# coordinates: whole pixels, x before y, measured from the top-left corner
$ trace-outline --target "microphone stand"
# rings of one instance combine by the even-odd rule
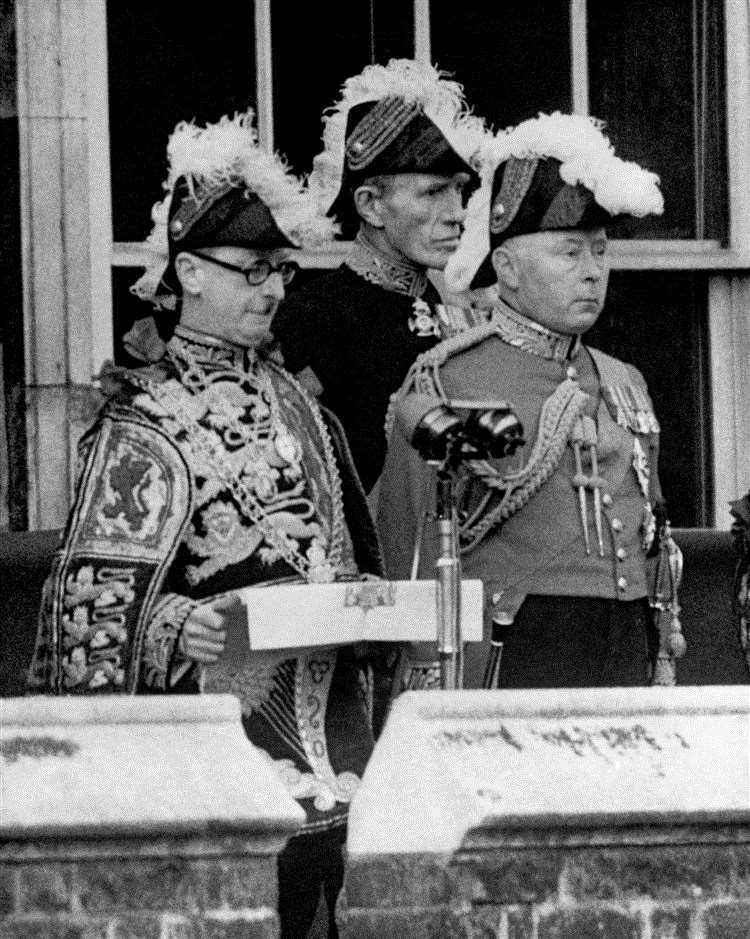
[[[437,640],[440,668],[440,681],[442,690],[457,690],[463,688],[463,646],[461,626],[461,566],[458,545],[458,526],[454,495],[454,476],[453,455],[451,451],[437,472],[437,522],[440,552],[436,564]]]
[[[433,406],[419,415],[409,441],[430,466],[437,466],[437,508],[436,515],[439,540],[439,555],[436,562],[437,643],[440,667],[440,687],[445,690],[462,690],[464,661],[461,622],[461,572],[458,518],[455,502],[455,481],[461,461],[512,455],[523,442],[523,430],[518,418],[506,402],[478,403],[459,402],[464,406],[476,408],[481,403],[481,413],[475,410],[465,423],[447,404],[436,400],[427,402]],[[420,521],[412,568],[413,578],[418,572],[423,525]],[[424,406],[424,396],[414,395],[415,401],[409,413]]]

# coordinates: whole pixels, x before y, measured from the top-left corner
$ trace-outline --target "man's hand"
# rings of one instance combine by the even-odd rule
[[[237,615],[237,607],[243,605],[236,595],[228,595],[217,600],[202,604],[194,609],[185,622],[179,640],[179,649],[187,657],[197,662],[208,665],[216,663],[223,652],[226,642],[228,625],[233,616]]]

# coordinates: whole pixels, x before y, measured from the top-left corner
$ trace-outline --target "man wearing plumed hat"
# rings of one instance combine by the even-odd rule
[[[227,664],[221,657],[237,607],[235,589],[287,581],[328,582],[382,571],[374,527],[341,430],[298,382],[265,354],[272,317],[296,270],[288,249],[330,238],[330,224],[280,159],[259,149],[250,111],[203,127],[181,122],[169,139],[167,197],[154,207],[153,260],[134,289],[141,298],[179,310],[178,325],[160,360],[144,368],[112,370],[106,379],[110,398],[80,446],[80,473],[75,499],[44,595],[30,690],[66,695],[231,691],[240,698],[246,732],[306,811],[308,821],[279,858],[279,896],[282,936],[305,936],[324,888],[334,935],[333,905],[342,877],[342,850],[348,806],[373,746],[373,687],[381,688],[371,660],[347,647],[245,653]]]
[[[490,320],[422,354],[395,401],[390,446],[381,483],[378,521],[390,574],[407,577],[420,531],[427,469],[405,438],[407,423],[398,417],[415,393],[440,402],[508,400],[524,425],[526,444],[516,455],[503,460],[470,460],[461,467],[457,498],[463,573],[485,582],[486,636],[502,644],[501,687],[622,686],[669,680],[670,663],[660,659],[661,674],[652,676],[657,640],[648,605],[647,556],[654,551],[655,511],[661,500],[657,471],[659,427],[643,376],[633,367],[584,344],[583,336],[597,321],[605,301],[610,266],[606,228],[616,217],[661,213],[663,205],[656,175],[617,157],[595,118],[558,114],[537,116],[495,136],[483,153],[482,186],[471,198],[462,243],[446,267],[446,282],[454,292],[494,284],[497,296]],[[467,649],[466,686],[482,685],[488,654],[486,645]],[[421,552],[421,576],[432,576],[436,550],[432,528],[427,524]],[[682,636],[673,636],[673,652],[680,652]]]
[[[321,401],[337,414],[345,429],[365,489],[370,492],[379,477],[385,452],[384,420],[390,394],[398,388],[415,357],[457,327],[451,318],[459,313],[440,303],[440,296],[428,277],[428,270],[441,271],[457,246],[465,214],[465,201],[478,180],[469,160],[484,132],[482,121],[469,114],[461,87],[429,65],[396,58],[385,65],[371,65],[345,82],[340,100],[325,114],[324,151],[316,157],[308,185],[336,220],[345,239],[354,239],[352,250],[342,267],[313,281],[285,300],[274,320],[273,333],[281,345],[286,367],[322,394]]]

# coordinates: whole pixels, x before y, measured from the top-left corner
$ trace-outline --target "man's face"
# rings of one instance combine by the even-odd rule
[[[605,302],[610,267],[606,230],[600,228],[595,230],[542,232],[511,238],[492,255],[501,288],[509,275],[509,268],[501,263],[501,252],[507,251],[511,257],[515,278],[512,303],[518,311],[542,325],[562,333],[577,335],[583,334],[596,323]]]
[[[189,318],[187,307],[181,321],[195,329],[243,346],[255,347],[269,338],[272,319],[286,292],[280,274],[275,272],[258,285],[251,285],[243,273],[227,269],[191,254],[190,256],[199,270],[199,297],[190,305]],[[227,246],[201,249],[200,253],[243,269],[249,268],[259,260],[266,259],[277,266],[286,256],[284,249],[270,252],[255,251],[247,248]]]
[[[385,239],[395,254],[423,267],[442,270],[457,247],[465,216],[464,191],[469,180],[468,174],[460,173],[450,176],[405,173],[386,177],[379,200],[379,215]]]

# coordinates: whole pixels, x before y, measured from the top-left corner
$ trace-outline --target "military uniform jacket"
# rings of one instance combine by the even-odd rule
[[[645,559],[655,531],[651,507],[659,497],[657,474],[658,428],[643,378],[636,369],[565,336],[555,335],[504,307],[497,308],[490,323],[442,344],[423,356],[405,385],[404,394],[429,389],[444,400],[504,400],[511,404],[523,424],[526,445],[509,460],[465,464],[459,487],[463,576],[481,578],[485,586],[487,631],[492,617],[509,623],[528,594],[593,597],[632,600],[647,596]],[[396,419],[381,485],[378,523],[390,576],[408,576],[421,512],[428,494],[426,466],[405,439]],[[419,576],[433,576],[437,550],[434,526],[426,525]],[[583,418],[588,418],[586,439],[581,446],[581,473],[572,443]],[[595,525],[594,488],[601,499],[602,544],[600,553]],[[586,549],[579,486],[583,487],[588,545]]]
[[[162,363],[123,374],[122,384],[82,443],[76,498],[44,594],[36,649],[30,676],[30,690],[61,694],[197,692],[202,683],[207,691],[232,691],[240,698],[247,734],[273,764],[308,814],[308,831],[341,823],[372,747],[374,661],[356,657],[350,648],[256,653],[203,670],[181,656],[177,644],[184,621],[200,602],[237,588],[292,579],[325,580],[381,571],[378,541],[340,429],[326,422],[312,398],[280,367],[256,358],[255,353],[179,328]]]

